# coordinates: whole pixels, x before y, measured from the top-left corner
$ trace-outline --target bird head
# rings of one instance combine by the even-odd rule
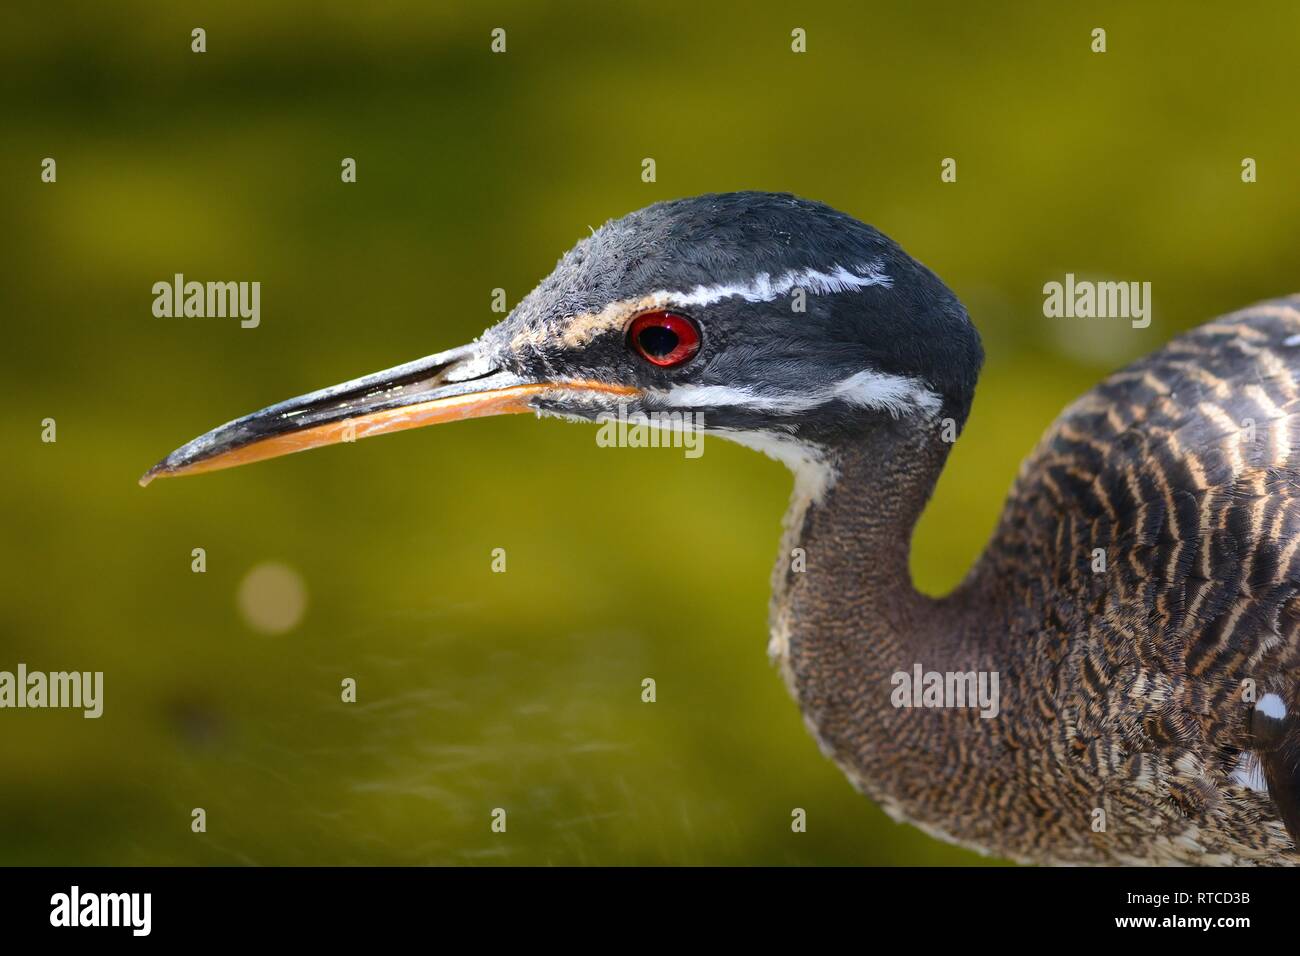
[[[592,421],[617,413],[648,416],[690,413],[704,429],[768,451],[788,463],[821,457],[885,420],[922,423],[950,417],[959,429],[968,412],[982,358],[979,338],[959,301],[941,280],[875,229],[823,204],[783,194],[740,192],[661,202],[610,222],[576,244],[506,318],[472,343],[273,405],[213,429],[169,454],[140,480],[214,470],[326,445],[434,423],[522,411]]]

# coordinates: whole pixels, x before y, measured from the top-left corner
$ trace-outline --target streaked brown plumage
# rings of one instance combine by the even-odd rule
[[[947,455],[944,442],[901,424],[843,459],[839,479],[821,502],[794,516],[790,545],[807,549],[810,573],[794,574],[783,560],[776,575],[773,647],[819,741],[855,784],[893,814],[959,843],[1026,862],[1300,863],[1282,813],[1293,813],[1298,739],[1292,718],[1283,753],[1265,753],[1271,796],[1230,779],[1243,753],[1267,748],[1252,729],[1253,699],[1276,692],[1295,715],[1300,669],[1300,344],[1300,297],[1258,305],[1195,329],[1104,381],[1063,413],[1024,463],[987,551],[955,594],[937,601],[915,593],[906,568],[910,534]],[[904,710],[887,706],[890,674],[914,659],[938,670],[995,670],[1001,673],[1002,718],[982,721],[967,709]],[[862,492],[873,488],[913,489],[894,503]],[[1105,549],[1105,572],[1093,572],[1095,548]]]

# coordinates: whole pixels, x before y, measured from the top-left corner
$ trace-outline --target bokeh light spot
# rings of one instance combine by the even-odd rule
[[[253,567],[241,581],[237,594],[238,607],[247,624],[256,631],[267,634],[281,634],[293,629],[301,622],[307,603],[306,587],[301,574],[284,564],[275,562],[264,562]]]

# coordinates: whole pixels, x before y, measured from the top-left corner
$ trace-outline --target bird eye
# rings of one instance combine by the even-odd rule
[[[631,324],[628,334],[630,345],[642,358],[659,367],[673,367],[688,361],[698,351],[700,343],[700,333],[693,320],[676,312],[656,311],[639,315]]]

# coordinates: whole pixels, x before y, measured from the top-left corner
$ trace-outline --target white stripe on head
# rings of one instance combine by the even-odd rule
[[[892,279],[880,269],[880,263],[858,264],[852,272],[836,263],[829,273],[810,268],[787,271],[774,279],[770,273],[764,272],[758,274],[748,281],[697,286],[688,292],[669,292],[664,294],[675,304],[685,307],[710,305],[723,299],[738,296],[750,302],[763,302],[772,301],[797,289],[803,289],[807,294],[820,295],[851,291],[871,286],[891,287]]]
[[[852,405],[886,410],[895,418],[906,412],[914,409],[929,414],[937,413],[942,404],[941,398],[920,381],[910,377],[884,374],[864,369],[839,383],[832,388],[834,396]]]
[[[654,309],[703,307],[731,297],[740,297],[750,302],[769,302],[800,288],[812,295],[833,294],[873,286],[892,287],[892,279],[882,271],[878,262],[857,265],[852,272],[836,263],[829,273],[810,268],[788,271],[773,279],[770,273],[760,273],[747,281],[737,281],[712,285],[699,285],[688,291],[657,290],[637,298],[618,300],[608,303],[597,312],[587,312],[565,318],[559,341],[568,348],[581,348],[597,336],[613,330],[621,330],[634,315]],[[544,323],[526,325],[511,339],[511,348],[517,351],[526,347],[544,347],[556,333]]]
[[[862,370],[835,384],[798,393],[774,394],[761,392],[749,387],[737,386],[683,384],[664,390],[649,390],[649,394],[678,408],[742,407],[757,411],[792,414],[818,407],[837,399],[855,406],[886,411],[895,418],[912,411],[932,415],[941,408],[942,401],[938,395],[917,379],[867,370]]]

